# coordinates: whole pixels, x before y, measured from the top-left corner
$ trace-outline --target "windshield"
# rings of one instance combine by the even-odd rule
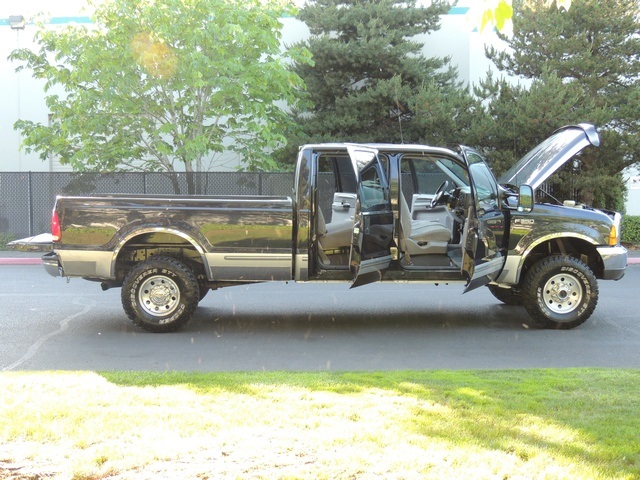
[[[460,187],[469,185],[469,178],[468,173],[464,166],[459,163],[447,158],[439,158],[437,162],[441,169],[447,173],[449,177],[453,180],[456,186]]]

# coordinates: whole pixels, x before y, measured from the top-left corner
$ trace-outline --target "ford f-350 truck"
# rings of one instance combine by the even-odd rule
[[[462,283],[465,292],[486,284],[495,297],[504,303],[522,305],[539,327],[567,329],[584,323],[594,311],[598,297],[598,280],[618,280],[624,276],[628,252],[620,243],[620,213],[535,197],[534,192],[555,171],[585,148],[599,146],[599,135],[592,125],[582,124],[561,128],[525,156],[497,181],[479,153],[465,146],[455,150],[419,145],[367,145],[343,143],[306,145],[299,150],[291,197],[260,196],[194,196],[110,195],[56,198],[52,219],[53,251],[42,258],[45,269],[52,275],[100,281],[103,289],[121,287],[123,309],[136,325],[150,332],[173,332],[188,322],[199,302],[210,289],[266,281],[327,282],[352,282],[353,287],[375,281],[396,282]]]

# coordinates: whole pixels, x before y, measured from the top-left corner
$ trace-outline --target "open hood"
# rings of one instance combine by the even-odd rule
[[[528,184],[534,189],[538,188],[548,177],[554,173],[569,160],[589,145],[599,146],[600,141],[599,136],[594,126],[590,124],[578,124],[580,125],[565,126],[558,130],[550,137],[535,147],[500,177],[499,183],[503,185],[512,185],[517,187],[524,184]]]

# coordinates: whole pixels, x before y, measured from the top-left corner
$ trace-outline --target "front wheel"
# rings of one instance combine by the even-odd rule
[[[122,287],[121,298],[124,310],[128,317],[138,326],[147,331],[159,333],[175,331],[184,326],[190,319],[198,304],[200,293],[198,281],[192,270],[183,263],[171,257],[156,256],[135,266],[126,276]]]
[[[524,307],[538,325],[545,328],[570,329],[582,324],[590,317],[596,306],[598,298],[598,284],[594,274],[584,263],[572,257],[555,255],[539,260],[528,272],[523,283],[522,294]]]

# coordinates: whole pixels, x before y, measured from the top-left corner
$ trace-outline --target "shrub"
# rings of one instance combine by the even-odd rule
[[[15,235],[14,235],[10,233],[0,232],[0,250],[6,250],[7,248],[7,244],[11,241],[16,239]]]
[[[622,242],[634,244],[640,244],[640,216],[629,216],[625,215],[622,219],[621,230],[621,236]]]

